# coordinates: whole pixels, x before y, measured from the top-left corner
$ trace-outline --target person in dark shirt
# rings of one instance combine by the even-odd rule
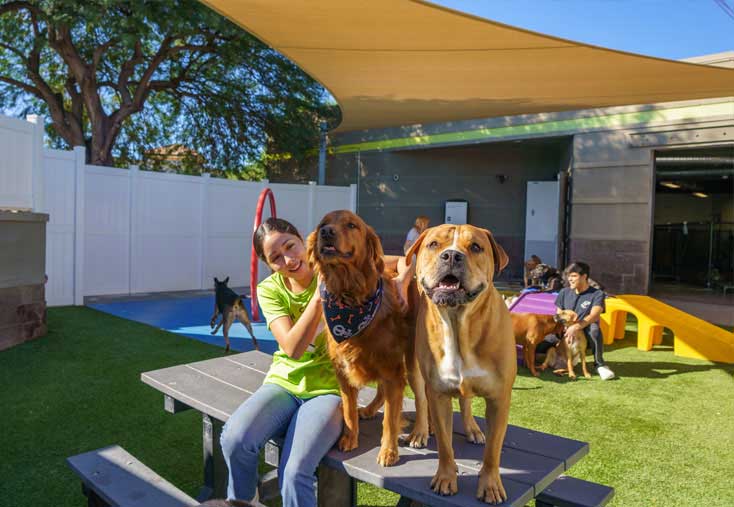
[[[605,310],[605,292],[589,285],[589,278],[590,268],[588,264],[581,262],[573,262],[566,269],[569,287],[562,289],[556,298],[555,303],[558,312],[565,310],[573,310],[578,316],[578,322],[568,327],[565,334],[569,336],[582,329],[594,354],[594,364],[599,375],[604,381],[615,377],[614,372],[604,363],[603,354],[603,339],[599,323],[600,316]]]

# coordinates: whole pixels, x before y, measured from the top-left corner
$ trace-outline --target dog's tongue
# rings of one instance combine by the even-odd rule
[[[450,289],[459,289],[459,281],[455,276],[449,275],[442,279],[439,283],[439,288]]]

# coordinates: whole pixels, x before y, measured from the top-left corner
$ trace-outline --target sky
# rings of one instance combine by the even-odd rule
[[[562,38],[629,52],[668,59],[679,59],[708,54],[734,50],[734,0],[431,0],[437,4],[503,23]]]

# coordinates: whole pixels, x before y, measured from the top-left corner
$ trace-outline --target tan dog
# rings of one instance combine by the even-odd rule
[[[543,341],[544,337],[550,334],[562,335],[564,331],[566,323],[569,322],[570,314],[565,311],[555,315],[538,314],[521,312],[511,313],[513,332],[516,343],[523,345],[524,362],[533,376],[540,376],[535,365],[535,352],[538,344]],[[576,318],[574,312],[569,312]]]
[[[545,360],[539,368],[542,372],[549,367],[553,368],[553,373],[560,375],[567,372],[570,379],[576,379],[576,375],[573,367],[581,361],[582,371],[585,378],[592,378],[587,368],[586,359],[587,340],[583,330],[579,330],[570,337],[564,337],[556,347],[550,348],[546,354]],[[570,310],[564,310],[558,314],[564,317],[566,327],[579,321],[576,313]]]
[[[344,423],[343,433],[338,443],[340,451],[349,451],[358,447],[359,417],[372,417],[384,401],[385,409],[381,447],[376,461],[383,466],[394,465],[398,460],[398,439],[401,427],[402,403],[407,376],[416,397],[416,421],[410,437],[411,445],[418,447],[426,445],[428,438],[428,409],[425,394],[425,386],[418,370],[413,344],[414,314],[404,315],[401,309],[396,287],[384,270],[383,251],[380,241],[374,230],[355,214],[345,209],[327,214],[307,240],[309,261],[320,273],[324,281],[326,292],[324,319],[327,323],[328,349],[340,385]],[[379,381],[378,397],[367,407],[358,413],[357,395],[360,388],[370,381]],[[375,307],[363,304],[374,299],[382,286],[382,298],[371,321],[360,323],[355,331],[348,327],[361,318],[360,308],[365,308],[365,313],[372,311]],[[329,308],[335,308],[330,317]]]
[[[484,502],[499,503],[507,498],[499,473],[501,447],[507,427],[512,386],[516,375],[516,354],[510,315],[502,297],[493,285],[493,276],[507,265],[509,257],[494,239],[490,231],[472,226],[446,224],[424,231],[406,255],[408,261],[416,254],[416,275],[421,293],[416,324],[416,352],[426,385],[432,422],[438,442],[439,467],[431,482],[432,489],[439,494],[448,495],[457,493],[457,469],[452,446],[452,397],[463,396],[467,406],[472,396],[483,396],[486,402],[487,432],[483,463],[479,476],[477,497]]]

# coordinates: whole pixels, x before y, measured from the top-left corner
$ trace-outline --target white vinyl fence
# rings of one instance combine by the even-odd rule
[[[311,231],[326,212],[336,209],[356,209],[356,186],[344,187],[280,184],[235,181],[213,178],[141,171],[136,168],[124,169],[84,165],[84,147],[73,151],[43,150],[42,162],[46,204],[42,211],[50,214],[47,237],[47,301],[50,306],[74,304],[82,305],[84,296],[143,293],[212,288],[212,277],[230,277],[230,286],[249,286],[249,267],[255,207],[260,192],[268,186],[274,193],[278,216],[291,221],[304,235]],[[268,274],[261,263],[260,278]],[[269,216],[269,206],[265,205],[264,218]]]
[[[25,210],[40,209],[43,205],[43,196],[40,152],[43,142],[43,118],[34,115],[29,116],[27,121],[0,115],[0,173],[0,208],[7,208]]]

